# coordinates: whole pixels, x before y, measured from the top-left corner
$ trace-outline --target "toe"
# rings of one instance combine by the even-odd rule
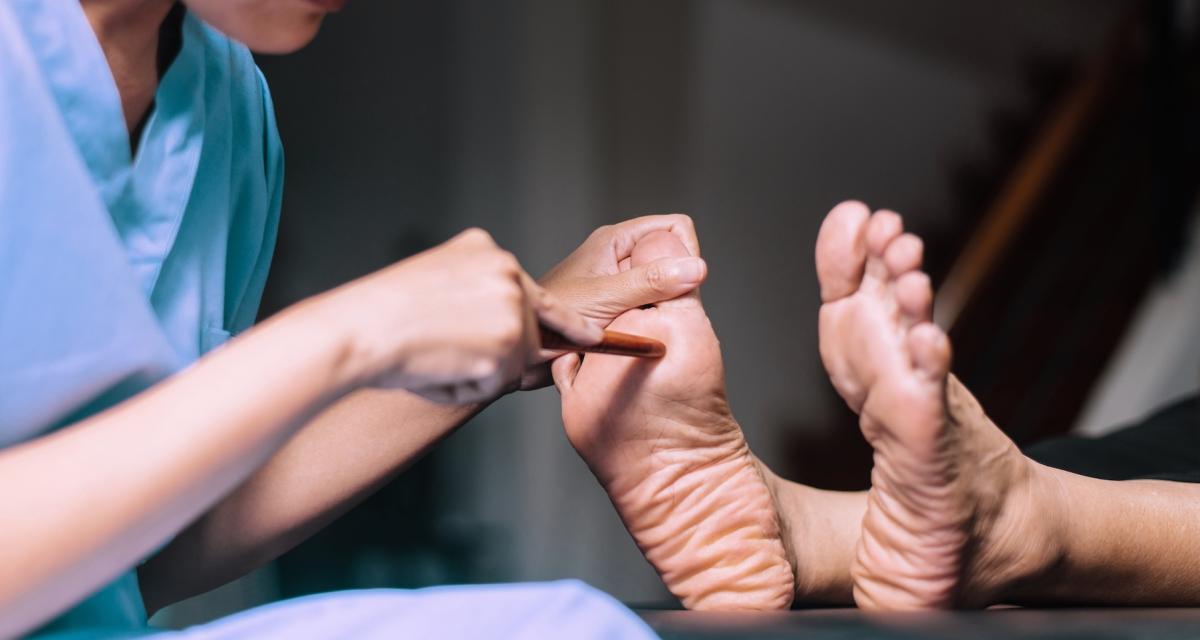
[[[908,334],[908,344],[914,366],[931,381],[940,381],[948,375],[951,356],[951,349],[949,339],[943,331],[932,323],[925,322],[915,326]]]
[[[688,257],[690,254],[682,242],[671,231],[655,231],[647,234],[638,240],[631,252],[629,266],[632,268],[650,263],[663,258]]]
[[[865,270],[865,279],[872,283],[883,283],[891,279],[888,269],[884,262],[884,255],[889,245],[903,233],[903,226],[901,217],[895,213],[884,209],[872,215],[867,225],[866,242],[868,255]]]
[[[857,291],[861,282],[866,258],[866,244],[865,235],[870,212],[862,202],[848,201],[834,207],[824,220],[818,236],[816,248],[816,265],[823,302],[831,302],[851,295]]]
[[[928,275],[920,271],[909,271],[898,278],[896,282],[895,294],[901,313],[902,320],[910,327],[917,324],[930,321],[933,297],[931,282]]]
[[[872,256],[882,257],[889,244],[903,233],[903,223],[900,214],[887,210],[880,210],[870,217],[867,227],[867,248]]]
[[[884,254],[884,261],[892,277],[897,278],[907,273],[920,269],[923,261],[923,243],[920,238],[910,233],[906,233],[894,239],[886,248]]]

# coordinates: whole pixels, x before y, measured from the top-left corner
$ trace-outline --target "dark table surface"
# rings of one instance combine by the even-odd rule
[[[1200,609],[1020,609],[1013,608],[983,611],[871,614],[852,609],[819,609],[764,613],[725,613],[640,610],[639,614],[664,640],[753,639],[803,638],[807,640],[849,640],[872,639],[891,640],[928,638],[939,639],[1061,638],[1086,640],[1200,640]]]

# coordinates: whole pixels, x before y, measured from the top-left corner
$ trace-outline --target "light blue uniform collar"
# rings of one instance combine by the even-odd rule
[[[93,179],[94,184],[113,219],[142,289],[150,297],[166,254],[173,245],[190,196],[204,139],[204,26],[189,13],[184,16],[181,50],[159,82],[154,105],[140,136],[138,155],[132,158],[119,94],[103,53],[82,11],[46,11],[46,6],[56,0],[13,0],[29,36],[30,44],[66,124]],[[92,82],[79,82],[80,78],[97,79]]]

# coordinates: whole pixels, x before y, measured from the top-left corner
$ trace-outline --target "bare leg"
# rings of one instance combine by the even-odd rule
[[[903,609],[985,605],[1000,602],[1155,604],[1200,604],[1200,486],[1148,481],[1122,482],[1100,481],[1041,466],[1026,458],[988,419],[973,397],[949,374],[950,342],[929,320],[932,297],[928,278],[920,272],[921,244],[915,237],[903,234],[899,217],[887,211],[871,215],[862,204],[848,203],[835,208],[823,226],[817,249],[818,273],[822,280],[821,354],[836,388],[860,417],[863,434],[875,449],[875,467],[852,569],[855,600],[864,608]]]
[[[782,479],[763,467],[764,475],[773,494],[787,545],[796,561],[796,601],[811,604],[853,604],[853,583],[850,570],[854,557],[867,499],[867,491],[849,492],[823,490]]]

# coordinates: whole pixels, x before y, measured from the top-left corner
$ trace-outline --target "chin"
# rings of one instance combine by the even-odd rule
[[[274,54],[290,53],[302,48],[312,41],[318,32],[326,13],[310,0],[241,0],[235,3],[224,0],[185,0],[189,10],[213,27],[257,53]]]
[[[255,53],[270,54],[285,54],[292,53],[306,46],[314,39],[320,28],[324,15],[319,12],[301,18],[246,30],[240,34],[236,28],[225,31],[227,35],[243,44]]]

